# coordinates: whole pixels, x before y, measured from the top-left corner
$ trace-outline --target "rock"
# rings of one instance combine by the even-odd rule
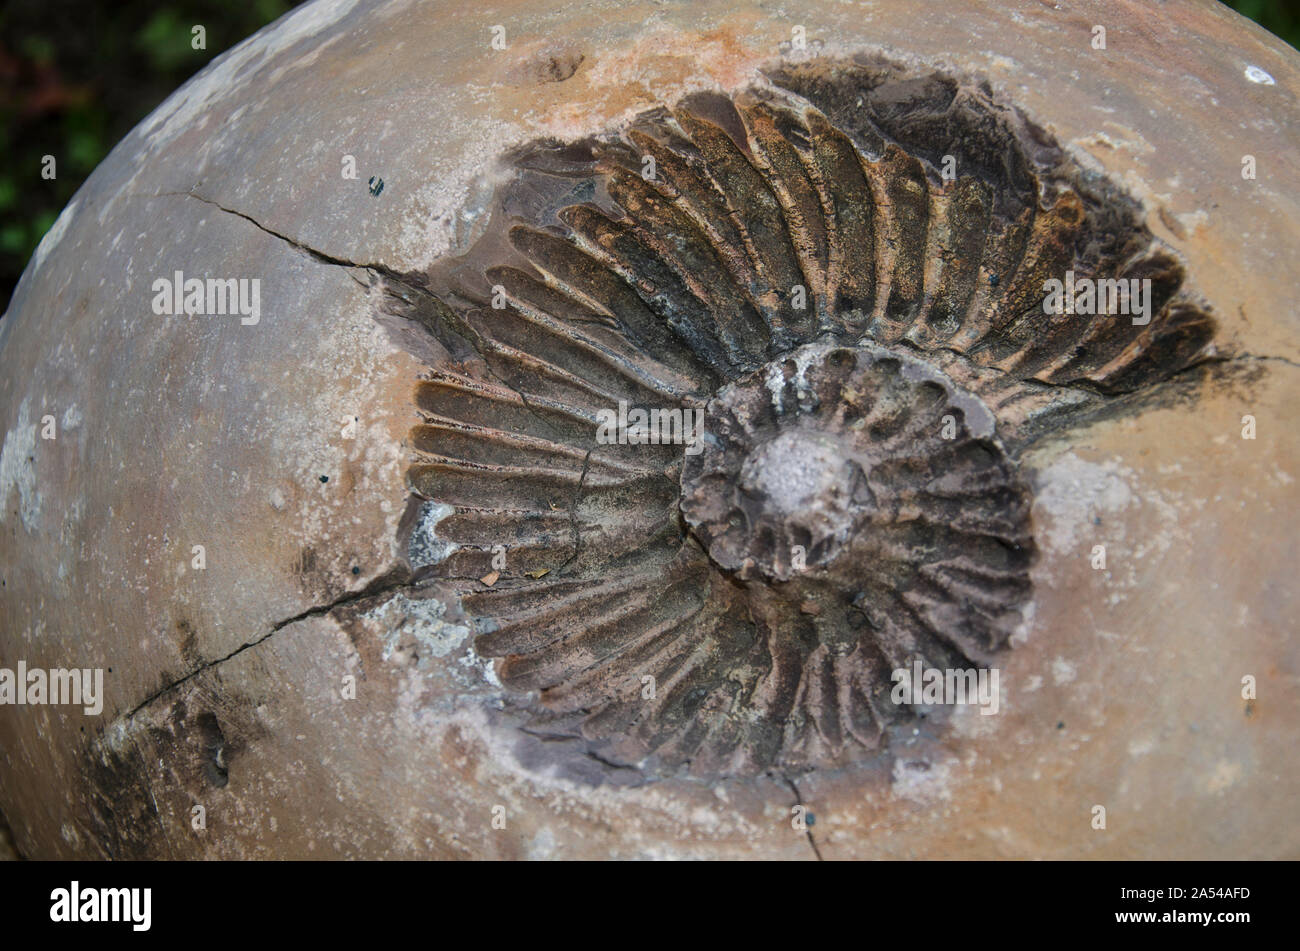
[[[1293,518],[1300,454],[1291,422],[1300,376],[1300,325],[1292,305],[1300,211],[1285,161],[1295,151],[1300,60],[1278,41],[1219,6],[785,4],[783,17],[751,3],[508,3],[487,19],[321,0],[298,9],[217,59],[119,144],[67,207],[29,265],[0,327],[0,667],[103,669],[102,706],[0,705],[0,808],[26,857],[1276,858],[1300,855]],[[997,441],[987,461],[1024,554],[1013,590],[975,588],[928,606],[954,657],[1000,673],[997,714],[975,705],[887,710],[871,743],[849,742],[834,697],[889,692],[890,633],[903,610],[879,592],[918,593],[920,567],[884,569],[856,552],[851,526],[912,524],[909,508],[818,474],[850,457],[869,474],[897,462],[821,423],[805,446],[819,473],[771,459],[763,426],[736,429],[734,460],[708,439],[686,476],[680,446],[588,445],[529,429],[549,406],[533,397],[632,374],[676,387],[675,406],[763,414],[769,396],[806,400],[837,351],[811,342],[814,329],[836,338],[856,362],[846,406],[871,399],[906,376],[897,419],[914,418],[927,391],[973,438]],[[672,308],[668,271],[637,271],[642,304],[573,296],[537,324],[568,341],[504,355],[520,298],[496,310],[492,275],[575,261],[554,241],[571,237],[604,263],[649,269],[704,248],[684,272],[709,315],[632,329],[628,306]],[[640,667],[599,682],[617,726],[586,721],[594,707],[564,708],[617,635],[649,635],[653,616],[692,598],[742,622],[727,631],[750,638],[762,616],[786,619],[766,631],[781,644],[804,629],[798,669],[829,672],[780,686],[750,647],[704,640],[646,686],[661,701],[637,720]],[[1109,360],[1042,331],[1029,293],[1041,276],[1149,277],[1170,290],[1150,321],[1093,337]],[[655,519],[684,549],[700,545],[679,585],[573,612],[545,665],[526,660],[569,588],[592,597],[629,527]],[[687,520],[674,513],[699,466],[747,492],[783,494],[762,516],[793,538],[800,530],[836,539],[803,575],[765,539],[730,533],[706,484]],[[1007,250],[1019,209],[1041,236],[944,282],[974,251],[928,229],[958,195],[987,195]],[[785,308],[775,278],[786,236],[821,327],[722,329]],[[689,240],[674,210],[688,204],[636,175],[656,154],[663,181],[717,182],[733,208],[696,217],[709,240]],[[879,634],[873,677],[847,676],[849,605]],[[846,174],[861,161],[884,235],[854,231]],[[202,314],[160,313],[160,280],[200,279]],[[676,239],[620,259],[619,226],[678,220],[652,234]],[[618,496],[616,473],[643,461],[648,488]],[[602,340],[610,367],[553,361]],[[902,566],[924,566],[939,533],[911,538]],[[870,245],[871,279],[831,266]],[[970,471],[927,484],[935,493],[972,489]],[[974,606],[991,589],[998,623],[980,628]],[[836,579],[781,598],[791,577]],[[543,592],[536,623],[520,623],[530,591]],[[938,316],[946,289],[978,295]],[[963,154],[950,186],[940,142]],[[553,391],[539,382],[553,368],[573,371]]]

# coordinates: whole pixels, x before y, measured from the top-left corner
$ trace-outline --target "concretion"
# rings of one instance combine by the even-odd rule
[[[70,705],[0,705],[0,804],[19,852],[30,857],[1294,857],[1300,853],[1294,569],[1300,336],[1291,277],[1299,249],[1296,53],[1216,4],[852,3],[507,3],[487,18],[344,0],[308,4],[219,58],[129,135],[87,182],[38,249],[0,326],[0,667],[104,669],[101,716]],[[894,701],[891,673],[914,666],[997,671],[998,709]],[[156,281],[234,281],[250,307],[155,308]],[[1106,316],[1095,305],[1122,280],[1132,312]],[[653,409],[662,440],[621,426]],[[1052,280],[1074,313],[1044,312]],[[793,805],[816,813],[810,830],[791,823]]]

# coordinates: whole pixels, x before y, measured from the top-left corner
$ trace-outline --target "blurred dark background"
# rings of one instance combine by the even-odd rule
[[[36,245],[80,185],[116,143],[184,81],[224,51],[288,11],[295,3],[285,0],[0,0],[0,181],[0,314],[8,305],[13,289]],[[1300,49],[1300,0],[1231,0],[1227,4]],[[192,49],[192,27],[198,23],[206,29],[206,49]],[[56,179],[40,177],[44,155],[56,157]]]
[[[7,308],[13,289],[34,249],[74,193],[117,142],[181,84],[217,56],[297,5],[287,0],[0,0],[0,175],[0,312]],[[56,179],[40,177],[45,154],[56,158]],[[192,27],[204,26],[206,49],[192,49]]]

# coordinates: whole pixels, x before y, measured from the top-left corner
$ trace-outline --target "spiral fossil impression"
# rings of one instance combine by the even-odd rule
[[[421,305],[408,307],[451,357],[420,382],[411,484],[421,497],[452,508],[436,530],[455,550],[430,570],[454,584],[504,685],[540,734],[583,738],[607,762],[714,776],[851,764],[881,751],[886,730],[916,713],[891,701],[889,672],[918,660],[930,668],[987,665],[1009,642],[1031,597],[1030,490],[1016,460],[1038,438],[1193,364],[1210,352],[1213,320],[1184,289],[1181,264],[1142,227],[1135,204],[1105,180],[1085,174],[1020,113],[997,104],[986,86],[859,62],[789,68],[740,96],[698,95],[643,115],[626,128],[577,143],[542,142],[509,156],[511,181],[497,190],[487,230],[465,256],[433,270]],[[1075,276],[1150,282],[1150,322],[1121,317],[1045,315],[1045,281]],[[597,442],[600,415],[621,405],[704,413],[702,445]],[[510,566],[497,579],[487,577],[495,545],[507,546]]]

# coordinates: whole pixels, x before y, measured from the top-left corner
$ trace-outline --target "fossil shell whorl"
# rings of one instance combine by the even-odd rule
[[[1184,290],[1180,263],[1140,225],[1132,201],[1072,166],[1044,133],[975,84],[845,65],[788,71],[738,96],[698,95],[643,115],[626,128],[574,144],[541,143],[510,156],[512,182],[497,191],[491,226],[467,256],[433,273],[434,306],[416,315],[458,361],[420,383],[412,485],[421,496],[453,507],[437,534],[457,549],[432,572],[454,581],[481,633],[476,643],[541,732],[584,738],[607,759],[653,772],[685,766],[700,776],[746,774],[770,768],[845,766],[878,750],[886,727],[913,712],[889,700],[889,670],[918,660],[938,668],[988,663],[1007,643],[1031,594],[1030,493],[1014,459],[1043,434],[1182,369],[1208,353],[1214,321]],[[1043,313],[1044,282],[1066,275],[1150,281],[1151,320],[1051,318]],[[685,456],[681,445],[597,444],[599,413],[621,404],[706,412],[704,452]],[[460,579],[484,577],[496,545],[509,547],[512,567],[494,586]]]

